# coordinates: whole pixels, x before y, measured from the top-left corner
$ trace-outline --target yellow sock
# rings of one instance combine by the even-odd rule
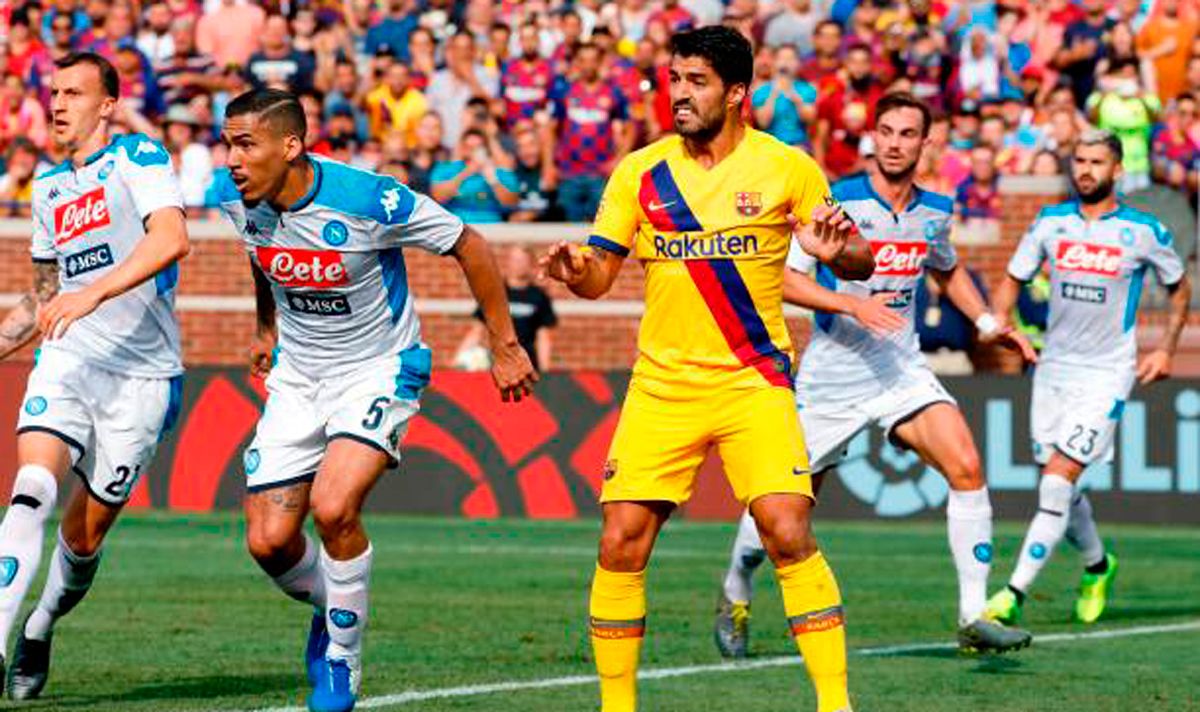
[[[822,554],[819,552],[806,560],[781,568],[776,571],[791,629],[807,667],[818,697],[818,712],[837,712],[850,709],[847,682],[846,646],[842,602],[836,579]]]
[[[645,591],[645,571],[630,573],[610,572],[597,565],[592,585],[590,603],[590,631],[596,666],[600,681],[602,712],[634,712],[636,708],[636,674],[641,646],[644,635],[646,606]]]

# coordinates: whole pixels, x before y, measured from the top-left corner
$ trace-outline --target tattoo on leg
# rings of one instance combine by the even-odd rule
[[[268,499],[271,504],[288,512],[295,512],[301,510],[305,502],[308,487],[307,483],[298,483],[290,486],[268,491]]]

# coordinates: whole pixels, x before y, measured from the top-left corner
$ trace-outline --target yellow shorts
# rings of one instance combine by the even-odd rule
[[[669,501],[680,505],[691,497],[697,472],[711,444],[716,446],[736,498],[745,505],[764,494],[795,493],[813,497],[806,448],[792,390],[776,387],[756,389],[726,389],[687,399],[670,399],[651,394],[637,385],[636,379],[630,384],[605,467],[601,501]]]

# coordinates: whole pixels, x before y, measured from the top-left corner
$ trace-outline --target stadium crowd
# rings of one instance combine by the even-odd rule
[[[670,34],[684,28],[723,22],[748,35],[757,49],[755,83],[747,110],[759,127],[814,154],[832,179],[859,170],[872,149],[865,137],[875,103],[887,91],[904,89],[928,100],[939,113],[918,177],[926,188],[954,195],[962,218],[996,217],[1000,174],[1059,174],[1077,136],[1089,124],[1112,129],[1125,145],[1123,190],[1135,191],[1157,181],[1194,194],[1200,150],[1200,39],[1196,38],[1200,7],[1194,0],[1119,0],[903,0],[266,0],[31,0],[0,9],[0,62],[6,68],[0,93],[0,205],[8,216],[27,215],[33,175],[63,159],[48,139],[49,80],[54,60],[73,50],[93,50],[111,59],[122,77],[121,127],[161,138],[172,153],[190,209],[201,215],[214,205],[213,172],[224,160],[218,132],[225,104],[248,87],[276,86],[299,92],[309,117],[311,151],[394,175],[472,222],[590,220],[606,177],[621,156],[670,130],[667,65]]]

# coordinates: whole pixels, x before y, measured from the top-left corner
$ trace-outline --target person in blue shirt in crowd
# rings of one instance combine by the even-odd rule
[[[436,163],[431,176],[432,196],[466,223],[479,224],[503,222],[505,209],[516,206],[520,199],[518,182],[512,171],[498,166],[496,158],[490,153],[485,135],[477,129],[469,129],[464,133],[459,142],[456,160]]]
[[[773,79],[757,88],[752,95],[752,105],[756,122],[775,138],[794,146],[810,147],[810,141],[806,126],[816,120],[817,91],[811,84],[797,77],[800,67],[800,58],[794,45],[783,45],[775,50]]]

